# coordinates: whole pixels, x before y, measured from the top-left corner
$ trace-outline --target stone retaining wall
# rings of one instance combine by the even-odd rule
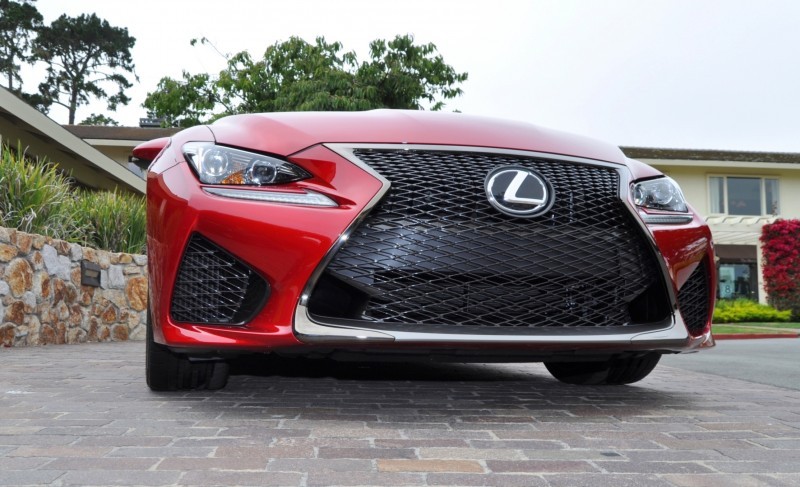
[[[147,256],[102,251],[59,240],[0,227],[0,342],[4,347],[107,341],[144,340],[147,302]],[[83,259],[99,265],[101,269],[101,287],[81,286],[81,263]]]

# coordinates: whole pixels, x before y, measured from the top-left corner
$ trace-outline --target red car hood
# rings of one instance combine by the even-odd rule
[[[618,147],[588,138],[542,128],[525,123],[453,113],[382,109],[364,112],[292,112],[238,115],[222,118],[209,126],[218,143],[286,156],[320,143],[400,143],[468,146],[524,150],[572,156],[624,164],[626,159]]]

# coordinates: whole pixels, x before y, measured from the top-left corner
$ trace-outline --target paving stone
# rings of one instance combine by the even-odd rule
[[[753,476],[738,474],[672,474],[661,477],[677,487],[718,487],[722,486],[729,487],[762,487],[766,485],[777,485],[768,481],[760,480]]]
[[[165,446],[175,441],[172,437],[159,436],[139,437],[123,436],[111,436],[109,437],[95,436],[91,437],[80,438],[74,445],[81,447],[98,446],[107,446],[122,447],[131,446],[148,447]]]
[[[266,461],[275,458],[311,458],[315,457],[315,451],[313,447],[309,446],[253,446],[225,445],[217,448],[213,456],[217,458],[236,458],[259,459]]]
[[[788,439],[754,439],[752,442],[763,447],[770,449],[793,450],[800,450],[800,438],[792,438]]]
[[[161,447],[149,447],[127,446],[117,448],[105,456],[110,457],[134,458],[138,457],[145,458],[165,458],[196,457],[208,457],[214,452],[215,448],[211,447],[177,447],[173,446]]]
[[[684,462],[712,460],[727,460],[731,458],[715,450],[659,450],[655,451],[649,450],[625,450],[621,452],[626,458],[632,462],[656,462],[660,461],[667,462]],[[746,451],[755,453],[754,449]]]
[[[180,476],[180,472],[166,472],[146,471],[138,470],[119,470],[115,471],[107,470],[80,470],[68,472],[58,479],[58,484],[69,486],[100,486],[104,487],[123,486],[167,486],[174,485]]]
[[[25,445],[15,449],[5,454],[9,457],[44,457],[48,458],[71,457],[101,457],[111,452],[113,448],[109,446],[78,446],[74,445],[56,446],[29,446]]]
[[[465,440],[480,439],[490,439],[494,437],[497,437],[499,432],[481,431],[472,431],[468,430],[452,431],[420,430],[403,430],[403,438],[424,439],[461,439]]]
[[[163,470],[191,471],[198,470],[258,470],[265,471],[267,466],[268,461],[260,458],[247,458],[243,457],[227,458],[217,458],[196,457],[192,458],[166,458],[157,465],[156,470]]]
[[[722,449],[718,452],[728,458],[720,458],[717,460],[724,460],[729,459],[745,461],[775,461],[800,462],[800,454],[795,450],[780,450],[772,449],[754,450],[750,449],[746,450],[738,450]]]
[[[769,475],[753,475],[753,477],[760,480],[773,487],[797,487],[800,483],[800,474],[773,474]]]
[[[21,487],[26,486],[38,486],[51,484],[64,475],[64,471],[40,470],[3,470],[0,476],[0,485],[5,486]]]
[[[368,472],[373,470],[373,464],[371,460],[355,459],[275,459],[269,463],[267,470],[277,472],[298,472],[302,473],[315,471],[331,473],[334,472]]]
[[[95,470],[109,471],[118,470],[146,470],[156,465],[157,460],[152,458],[103,458],[77,457],[75,458],[57,458],[46,464],[46,468],[52,470],[70,470],[74,471]]]
[[[608,472],[619,473],[634,473],[638,472],[659,473],[709,473],[714,471],[706,466],[712,462],[704,462],[704,464],[693,462],[617,462],[597,461],[593,464]]]
[[[487,461],[486,464],[490,471],[498,473],[532,473],[541,474],[545,473],[580,472],[599,472],[600,470],[588,462],[582,461],[573,461],[555,460],[551,461],[529,460],[524,461]]]
[[[374,442],[376,448],[411,448],[434,447],[446,447],[465,448],[470,446],[467,440],[459,439],[376,439]]]
[[[600,475],[594,474],[583,474],[577,475],[571,474],[545,475],[549,487],[662,487],[675,487],[675,485],[662,478],[646,473],[633,475],[629,474],[611,474],[605,473]],[[719,484],[715,487],[728,487],[724,484]]]
[[[341,448],[323,447],[319,449],[318,458],[324,458],[379,459],[403,459],[416,458],[415,450],[409,449],[381,448]]]
[[[10,435],[0,435],[0,445],[64,445],[73,443],[81,439],[81,436],[58,435],[15,434],[12,434]]]
[[[464,448],[419,448],[419,457],[423,459],[427,458],[431,459],[457,459],[496,460],[517,460],[524,459],[524,455],[520,450],[504,449],[486,449]]]
[[[431,473],[426,476],[427,485],[460,486],[480,486],[503,487],[543,487],[551,485],[542,476],[529,475],[503,474],[467,474],[445,473]]]
[[[26,457],[4,457],[0,459],[0,472],[7,470],[13,470],[36,469],[50,462],[51,458],[38,458],[34,457],[30,458]]]
[[[302,484],[303,475],[298,473],[253,472],[219,471],[191,471],[184,474],[176,484],[180,486],[212,486],[233,485],[243,487],[280,486],[290,486]]]
[[[451,472],[474,473],[483,473],[484,469],[478,461],[462,460],[404,460],[380,459],[377,463],[379,471],[386,472]]]
[[[402,440],[382,440],[339,438],[293,438],[276,438],[271,441],[270,446],[277,448],[302,447],[318,448],[325,447],[360,448],[365,448],[373,445],[378,448],[405,447],[402,445],[383,445],[379,442],[386,441],[404,441]]]
[[[728,473],[800,473],[800,461],[796,461],[800,456],[793,461],[789,461],[777,459],[770,461],[746,461],[724,462],[711,461],[703,463],[719,472]]]
[[[334,472],[324,473],[312,472],[308,474],[307,485],[311,487],[322,486],[383,486],[387,487],[394,486],[414,486],[425,485],[425,480],[423,474],[398,473],[375,473],[353,472]]]
[[[469,443],[471,447],[479,449],[494,449],[499,448],[521,450],[525,449],[536,450],[562,450],[564,446],[563,442],[547,440],[470,440]]]
[[[587,449],[568,449],[566,450],[524,450],[523,455],[529,460],[580,460],[587,461],[606,460],[604,461],[613,460],[623,461],[627,460],[623,454],[611,451],[607,451]]]
[[[306,437],[310,435],[311,431],[307,429],[283,428],[275,428],[271,427],[263,428],[259,427],[241,426],[222,429],[217,436],[224,437],[257,438],[267,438]]]

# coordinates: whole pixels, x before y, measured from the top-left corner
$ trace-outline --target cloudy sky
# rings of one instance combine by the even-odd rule
[[[222,52],[233,53],[246,49],[259,56],[268,45],[295,35],[311,41],[318,36],[343,43],[346,49],[364,53],[370,40],[410,33],[421,43],[434,42],[447,63],[470,74],[462,96],[446,106],[467,113],[519,120],[586,135],[627,146],[800,152],[800,2],[793,0],[606,0],[602,1],[418,0],[282,0],[130,0],[38,0],[36,4],[48,23],[64,13],[74,16],[92,12],[116,26],[126,27],[137,40],[133,53],[140,82],[128,93],[134,101],[111,116],[125,125],[136,125],[145,112],[140,104],[162,76],[179,77],[181,72],[217,72],[225,59],[208,47],[189,47],[190,38],[208,37]],[[78,109],[78,121],[105,108],[99,104]],[[35,72],[27,71],[28,92],[38,83]],[[55,109],[50,116],[66,123],[66,113]]]

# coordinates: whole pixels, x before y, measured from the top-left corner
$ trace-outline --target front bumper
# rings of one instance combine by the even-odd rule
[[[713,250],[708,229],[698,217],[683,225],[645,225],[628,199],[629,176],[624,166],[613,165],[621,175],[620,196],[656,255],[659,275],[663,277],[669,313],[658,321],[615,327],[504,329],[460,329],[432,326],[426,329],[355,321],[321,319],[309,312],[308,304],[317,280],[338,250],[390,188],[386,180],[352,154],[357,145],[315,146],[289,158],[316,177],[294,185],[298,190],[309,189],[328,195],[340,205],[335,208],[312,208],[228,199],[203,192],[186,163],[156,165],[148,178],[148,200],[151,303],[156,341],[177,349],[201,352],[319,350],[388,350],[403,351],[512,350],[519,354],[600,353],[620,353],[650,350],[677,352],[713,345],[708,322],[687,325],[678,303],[679,292],[701,264],[713,269]],[[177,321],[170,309],[182,254],[194,234],[203,235],[257,272],[269,284],[270,297],[254,316],[241,325],[225,326]],[[597,165],[596,161],[516,151],[491,150],[485,152],[542,157],[573,163]],[[707,273],[707,289],[714,289],[714,273]],[[706,316],[710,315],[713,297],[706,299]],[[438,150],[442,147],[403,147],[403,149]],[[163,157],[181,157],[168,152]]]

